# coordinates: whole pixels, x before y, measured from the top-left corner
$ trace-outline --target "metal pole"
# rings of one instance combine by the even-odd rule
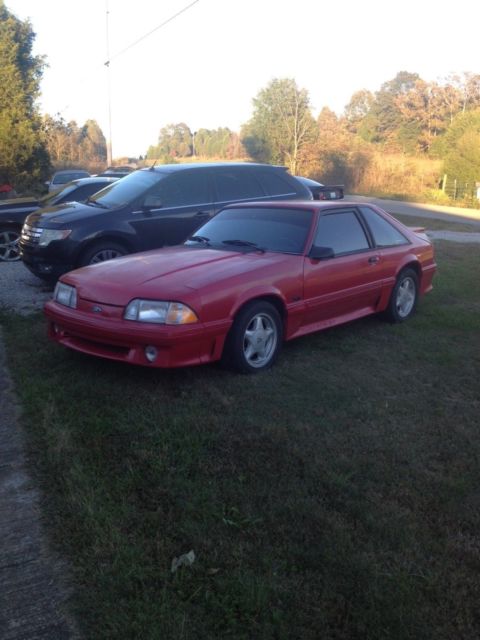
[[[109,31],[109,15],[108,0],[106,0],[106,46],[107,60],[105,64],[107,68],[107,90],[108,112],[108,129],[107,152],[107,166],[112,166],[112,133],[111,110],[111,84],[110,61]]]

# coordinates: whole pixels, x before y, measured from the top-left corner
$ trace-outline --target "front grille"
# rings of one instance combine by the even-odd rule
[[[42,228],[31,226],[25,223],[23,226],[21,234],[21,240],[23,243],[35,245],[38,244],[42,232]]]

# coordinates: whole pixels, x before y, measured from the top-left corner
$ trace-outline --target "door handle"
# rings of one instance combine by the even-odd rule
[[[369,264],[376,264],[380,261],[380,257],[378,256],[373,256],[368,259]]]

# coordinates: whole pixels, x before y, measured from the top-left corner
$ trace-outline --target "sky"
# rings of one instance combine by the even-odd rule
[[[150,145],[156,145],[160,129],[170,123],[185,122],[191,129],[227,127],[236,132],[253,114],[252,99],[275,78],[294,78],[298,86],[307,90],[315,117],[325,105],[340,115],[354,93],[364,88],[374,92],[401,70],[419,74],[425,81],[440,81],[452,73],[480,73],[479,37],[480,31],[480,1],[472,0],[334,0],[154,0],[5,0],[6,7],[20,19],[29,19],[36,34],[33,54],[45,56],[47,64],[41,84],[40,111],[82,124],[94,118],[112,143],[113,158],[144,155]],[[186,8],[190,7],[162,26],[161,25]]]

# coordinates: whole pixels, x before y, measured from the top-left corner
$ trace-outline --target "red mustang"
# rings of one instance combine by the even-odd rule
[[[238,204],[227,207],[202,227],[183,245],[137,254],[86,267],[64,275],[57,284],[53,300],[46,304],[45,311],[49,321],[49,336],[64,346],[89,354],[139,365],[174,367],[212,362],[222,359],[241,372],[256,372],[273,365],[283,341],[379,312],[395,322],[405,321],[414,312],[419,297],[432,289],[432,279],[436,268],[433,246],[421,229],[408,228],[376,206],[341,202],[296,202]]]

